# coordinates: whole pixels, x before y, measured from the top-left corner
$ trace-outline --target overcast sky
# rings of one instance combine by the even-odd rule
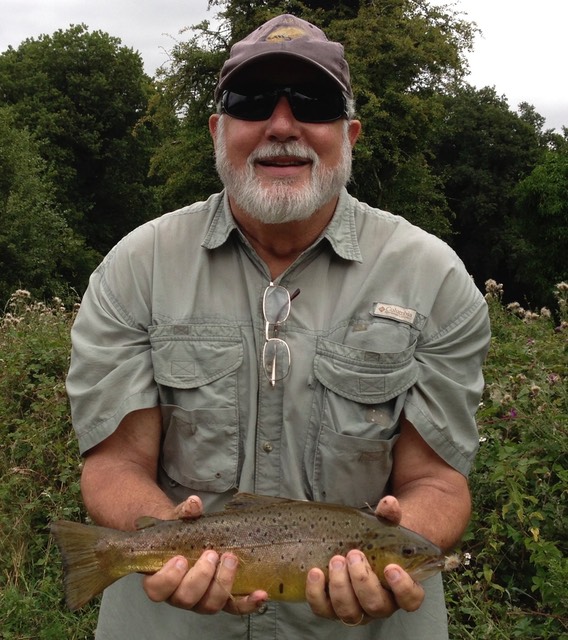
[[[471,73],[468,81],[477,87],[493,86],[499,95],[504,95],[513,109],[522,101],[530,102],[546,120],[546,127],[568,126],[568,89],[567,85],[568,47],[565,33],[568,22],[568,0],[456,0],[452,2],[433,0],[437,4],[453,4],[479,26],[484,35],[477,38],[474,52],[469,58]],[[0,0],[0,52],[10,45],[16,48],[25,39],[67,28],[71,24],[85,23],[91,30],[101,30],[121,39],[122,43],[140,52],[148,75],[154,75],[156,69],[167,60],[167,54],[176,39],[185,39],[180,30],[206,18],[214,19],[214,13],[207,12],[207,0]]]

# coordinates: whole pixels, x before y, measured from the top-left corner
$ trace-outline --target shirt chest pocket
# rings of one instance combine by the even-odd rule
[[[239,466],[238,381],[237,373],[243,362],[243,342],[238,328],[195,325],[171,325],[151,328],[151,336],[154,376],[159,385],[163,420],[164,436],[162,451],[162,467],[172,481],[193,490],[220,493],[236,486]]]
[[[406,392],[418,379],[418,367],[413,357],[414,343],[398,353],[378,353],[318,338],[314,363],[314,374],[321,386],[312,414],[311,430],[315,437],[311,466],[311,481],[314,499],[359,505],[376,503],[383,493],[392,469],[392,449],[398,437],[397,427]]]

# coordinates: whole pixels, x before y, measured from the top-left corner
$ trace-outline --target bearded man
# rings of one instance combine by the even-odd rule
[[[237,491],[358,506],[377,504],[376,513],[420,533],[447,550],[461,537],[471,513],[467,477],[479,442],[474,417],[483,384],[481,369],[490,334],[485,303],[458,257],[444,243],[398,217],[356,201],[346,190],[351,171],[351,152],[362,126],[355,116],[349,70],[341,44],[329,41],[320,29],[291,15],[282,15],[270,20],[234,46],[221,71],[215,97],[219,109],[209,118],[218,172],[225,188],[221,193],[145,224],[120,241],[94,273],[72,331],[73,350],[68,382],[74,424],[84,458],[82,489],[86,507],[96,523],[130,531],[141,516],[171,519],[220,510]],[[440,575],[418,585],[398,564],[385,567],[385,589],[359,549],[330,558],[328,578],[317,566],[306,571],[306,605],[270,602],[264,590],[233,598],[230,591],[240,563],[236,555],[207,549],[193,565],[178,555],[152,576],[128,575],[104,591],[96,640],[259,638],[443,640],[449,637]]]

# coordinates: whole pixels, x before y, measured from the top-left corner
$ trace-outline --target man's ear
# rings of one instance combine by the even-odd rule
[[[220,114],[214,113],[209,118],[209,129],[211,136],[213,140],[214,146],[216,146],[217,133],[217,129],[220,117]]]
[[[350,120],[348,127],[348,136],[352,147],[354,146],[361,132],[362,126],[360,120]]]

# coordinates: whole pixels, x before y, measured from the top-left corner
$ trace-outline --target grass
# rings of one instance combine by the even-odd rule
[[[471,480],[474,514],[460,550],[470,558],[469,563],[445,576],[451,636],[455,640],[568,640],[568,390],[568,285],[561,283],[556,287],[557,309],[528,312],[515,305],[503,305],[500,285],[489,280],[487,297],[493,325],[492,345],[485,368],[486,386],[478,417],[480,432],[480,450]],[[92,638],[96,617],[96,603],[74,614],[64,608],[60,558],[47,532],[47,523],[56,518],[79,520],[85,517],[79,494],[80,458],[70,422],[64,384],[69,355],[69,331],[74,315],[57,300],[48,305],[33,301],[25,290],[14,293],[0,322],[0,430],[0,639],[7,640],[75,640]]]

